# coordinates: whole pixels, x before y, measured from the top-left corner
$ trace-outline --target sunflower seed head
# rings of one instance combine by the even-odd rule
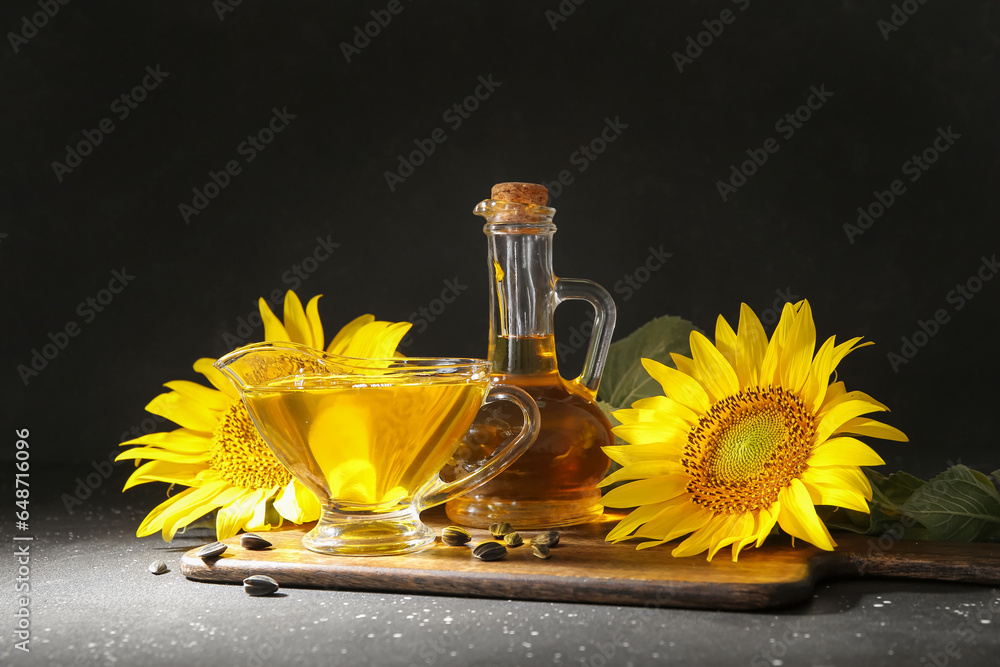
[[[532,543],[532,554],[536,557],[542,559],[547,559],[551,557],[549,547],[543,544],[538,544]]]
[[[501,538],[507,534],[513,532],[511,524],[504,522],[497,522],[489,525],[489,531],[495,538]]]
[[[247,533],[242,535],[240,541],[241,547],[248,550],[262,550],[272,546],[272,543],[256,534],[252,533]]]
[[[551,548],[557,545],[560,539],[560,533],[557,531],[548,531],[535,536],[531,541],[531,545],[543,545]]]
[[[253,575],[243,580],[244,591],[251,596],[262,596],[269,595],[275,592],[279,589],[278,583],[271,577],[264,575]]]
[[[517,547],[523,545],[523,538],[516,532],[510,532],[503,536],[504,541],[508,546],[513,547]]]
[[[484,561],[494,561],[504,558],[507,554],[507,549],[504,545],[497,542],[489,541],[479,544],[473,551],[473,556]]]
[[[216,558],[217,557],[227,550],[227,546],[221,542],[215,542],[204,546],[195,553],[195,556],[204,559]]]
[[[148,567],[149,571],[155,575],[164,574],[170,570],[164,562],[159,560],[155,560]]]
[[[450,546],[460,546],[469,543],[472,538],[470,533],[465,529],[455,526],[449,526],[442,530],[441,538],[443,543]]]

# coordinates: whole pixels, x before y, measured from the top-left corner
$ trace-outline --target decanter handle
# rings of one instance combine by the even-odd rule
[[[596,395],[604,369],[616,320],[616,308],[613,300],[608,291],[593,281],[580,279],[555,278],[555,291],[556,305],[564,301],[573,300],[582,300],[591,304],[595,311],[594,322],[586,358],[584,362],[581,374],[575,381],[587,389],[591,394]]]

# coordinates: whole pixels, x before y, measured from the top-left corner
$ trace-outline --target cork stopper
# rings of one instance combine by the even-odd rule
[[[509,182],[495,184],[491,191],[491,199],[497,201],[503,201],[545,206],[548,200],[548,189],[543,185],[530,183]]]

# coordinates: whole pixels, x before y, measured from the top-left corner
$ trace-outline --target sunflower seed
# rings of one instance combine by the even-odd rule
[[[455,526],[449,526],[442,530],[441,538],[443,543],[450,546],[461,546],[471,541],[471,534],[465,529]]]
[[[204,546],[195,553],[195,556],[204,559],[216,558],[227,550],[227,546],[221,542],[215,542]]]
[[[242,548],[249,550],[262,550],[272,546],[272,543],[256,534],[252,533],[246,533],[241,536],[240,543]]]
[[[532,554],[536,557],[542,559],[547,559],[551,557],[549,547],[543,544],[536,544],[532,543]]]
[[[148,567],[149,571],[155,575],[164,574],[170,570],[164,562],[159,560],[155,560]]]
[[[262,596],[269,595],[275,592],[279,589],[278,583],[271,577],[264,575],[253,575],[243,580],[244,591],[251,596]]]
[[[557,531],[547,531],[549,532],[542,533],[532,538],[531,543],[533,545],[537,544],[546,546],[551,548],[557,545],[560,539],[560,533]]]
[[[489,541],[479,544],[473,551],[473,556],[484,561],[492,561],[504,558],[507,554],[507,550],[505,546],[497,542]]]
[[[489,531],[495,538],[501,538],[505,535],[513,531],[511,524],[504,522],[498,522],[490,525],[489,527]]]
[[[504,541],[508,546],[513,547],[517,547],[523,545],[523,538],[516,532],[510,532],[503,536]]]

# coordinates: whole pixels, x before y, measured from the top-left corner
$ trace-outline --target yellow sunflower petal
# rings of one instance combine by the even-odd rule
[[[233,399],[222,392],[204,386],[193,382],[178,380],[168,382],[163,385],[168,388],[213,410],[220,411],[227,409],[232,404]]]
[[[693,360],[683,355],[675,353],[670,353],[671,360],[673,361],[677,370],[682,373],[693,378],[697,379],[697,372]]]
[[[760,369],[768,343],[767,337],[757,316],[747,304],[742,303],[738,327],[735,368],[741,387],[758,386]]]
[[[282,517],[296,524],[317,520],[321,512],[321,506],[315,495],[308,489],[293,479],[282,491],[280,495],[274,502],[274,508]]]
[[[200,358],[193,365],[194,370],[205,376],[214,387],[232,399],[239,399],[239,392],[227,378],[219,370],[214,367],[215,359],[207,358]]]
[[[258,302],[259,311],[265,328],[264,337],[266,341],[277,341],[292,342],[292,340],[283,324],[273,313],[263,298],[260,298]]]
[[[636,401],[632,404],[632,408],[638,410],[647,410],[658,414],[650,418],[654,418],[661,414],[678,418],[691,425],[697,423],[699,416],[690,408],[673,399],[666,396],[653,396]]]
[[[678,438],[684,439],[691,427],[676,417],[669,420],[665,418],[654,422],[633,422],[614,427],[612,430],[615,435],[629,443],[639,445],[654,442],[669,442]]]
[[[790,535],[807,541],[823,550],[832,550],[836,545],[829,533],[828,529],[818,517],[808,491],[800,480],[794,478],[790,484],[779,492],[779,501],[781,505],[781,511],[777,521],[782,529]]]
[[[709,407],[709,396],[703,387],[693,378],[679,370],[671,368],[655,360],[643,358],[641,362],[646,371],[661,385],[666,396],[696,412],[701,413],[706,412]]]
[[[596,486],[600,488],[623,480],[636,480],[675,474],[684,472],[684,468],[679,462],[662,460],[635,462],[608,475]]]
[[[311,347],[316,347],[313,340],[311,324],[307,318],[300,300],[293,290],[288,290],[284,302],[284,312],[283,317],[285,330],[292,342],[302,343]]]
[[[865,398],[841,400],[835,406],[824,414],[817,426],[816,433],[816,443],[822,443],[846,422],[854,418],[873,412],[886,411],[886,407]],[[856,392],[852,392],[844,396],[849,397]]]
[[[181,428],[165,432],[156,432],[143,435],[128,441],[122,442],[120,446],[143,444],[150,445],[181,453],[194,454],[208,452],[212,447],[212,436],[204,432]]]
[[[735,367],[736,359],[737,335],[729,324],[721,314],[717,319],[715,333],[715,345],[722,355],[731,366]]]
[[[665,508],[676,503],[676,499],[669,501],[663,501],[642,506],[632,511],[611,530],[606,537],[606,541],[616,542],[629,538],[634,530],[638,527],[644,524],[658,514]]]
[[[712,513],[703,509],[691,500],[690,496],[684,496],[675,499],[655,516],[645,523],[637,532],[637,536],[653,538],[666,542],[698,530],[707,524],[712,518]]]
[[[807,378],[801,392],[802,400],[812,412],[818,411],[824,402],[829,384],[829,378],[833,371],[832,364],[832,357],[835,344],[835,337],[830,337],[822,344],[813,361]]]
[[[199,463],[207,461],[211,458],[212,452],[205,452],[190,454],[164,450],[164,449],[149,447],[136,447],[119,453],[114,460],[119,461],[131,459],[135,459],[139,460],[144,459],[166,461],[176,463]]]
[[[157,396],[145,406],[146,411],[163,417],[183,427],[198,431],[211,432],[217,426],[219,418],[218,413],[192,399],[172,391]]]
[[[240,489],[243,493],[225,507],[218,510],[216,517],[216,525],[217,539],[222,540],[236,534],[248,521],[252,520],[257,505],[269,492],[265,489]]]
[[[603,496],[600,502],[605,507],[627,508],[641,505],[669,500],[684,492],[687,479],[680,476],[664,476],[634,481],[613,489]]]
[[[279,515],[279,523],[276,525],[269,523],[267,519],[267,508],[268,504],[278,490],[273,488],[271,489],[259,489],[260,496],[254,507],[253,514],[246,524],[246,529],[250,531],[267,531],[280,525],[281,520]]]
[[[815,349],[816,331],[809,302],[804,300],[788,332],[788,337],[784,347],[780,369],[782,386],[795,393],[799,392],[806,381],[812,364]]]
[[[157,481],[188,486],[194,484],[197,480],[198,473],[202,471],[204,466],[197,464],[177,463],[158,460],[153,460],[142,465],[131,474],[122,490],[126,490],[140,484]]]
[[[344,355],[344,351],[350,341],[359,330],[368,323],[374,322],[374,315],[366,314],[356,318],[343,327],[340,330],[333,339],[327,349],[328,352]]]
[[[739,390],[739,385],[735,370],[732,366],[712,343],[703,335],[695,331],[690,334],[690,342],[693,360],[700,380],[712,402],[716,402],[736,394]]]
[[[685,557],[699,554],[710,548],[713,535],[717,532],[720,526],[728,522],[727,516],[715,516],[694,532],[670,552],[675,557]]]
[[[760,510],[760,514],[758,522],[758,530],[756,538],[756,547],[760,547],[771,533],[780,515],[781,509],[780,502],[775,502],[769,508]]]
[[[782,350],[789,331],[795,318],[795,309],[792,304],[785,302],[778,324],[767,345],[761,364],[758,382],[760,386],[766,386],[770,384],[780,384],[780,365],[782,358]]]
[[[638,462],[654,460],[671,460],[680,453],[682,445],[664,443],[660,442],[642,444],[616,445],[602,447],[602,451],[613,461],[624,466]]]
[[[893,441],[908,442],[908,438],[902,431],[891,426],[866,417],[857,417],[844,422],[841,426],[834,430],[833,435],[837,435],[842,433],[863,436],[874,437]]]
[[[863,466],[884,465],[884,460],[864,442],[850,437],[836,437],[826,441],[814,450],[808,461],[809,466],[823,467],[828,466]]]
[[[163,539],[170,543],[178,530],[215,509],[218,505],[213,503],[216,497],[225,491],[229,486],[227,482],[219,481],[214,483],[201,487],[194,493],[187,497],[184,501],[173,504],[169,511],[164,513],[161,518]]]
[[[324,332],[322,323],[318,309],[318,300],[324,295],[315,295],[308,303],[306,309],[306,316],[312,333],[313,347],[319,349],[323,349],[324,345]]]
[[[803,481],[814,504],[845,508],[864,513],[869,513],[869,505],[862,495],[853,491],[816,484],[810,484]]]
[[[867,500],[871,500],[873,494],[870,482],[866,476],[858,467],[850,466],[840,467],[822,467],[808,468],[802,475],[802,480],[805,482],[849,490],[857,493]]]

